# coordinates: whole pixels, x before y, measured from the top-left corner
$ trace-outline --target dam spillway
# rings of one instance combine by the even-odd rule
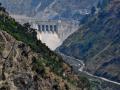
[[[47,21],[42,21],[36,22],[31,24],[33,28],[35,28],[37,31],[37,38],[42,41],[42,43],[46,44],[51,50],[55,50],[58,46],[60,46],[67,37],[77,30],[79,26],[78,22],[73,22],[58,20],[49,20]]]
[[[15,20],[22,24],[27,23],[27,22],[30,23],[31,27],[35,29],[36,29],[37,35],[37,39],[40,40],[41,40],[41,42],[45,44],[52,50],[54,50],[61,45],[66,38],[77,30],[78,30],[79,26],[79,21],[71,20],[44,20],[40,19],[42,20],[38,19],[29,17],[16,15],[11,15],[14,19],[15,17]]]

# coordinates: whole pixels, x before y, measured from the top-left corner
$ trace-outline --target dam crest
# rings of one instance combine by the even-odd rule
[[[45,20],[28,17],[23,16],[11,15],[12,17],[16,19],[16,21],[20,22],[21,24],[29,22],[27,23],[30,23],[31,27],[35,29],[36,29],[38,41],[39,40],[43,41],[41,42],[47,45],[51,50],[54,50],[62,44],[65,39],[77,30],[78,30],[79,26],[79,21],[71,20]]]

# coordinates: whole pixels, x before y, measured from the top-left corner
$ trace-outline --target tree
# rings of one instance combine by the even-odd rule
[[[28,29],[32,26],[28,23],[24,23],[23,26]]]
[[[0,8],[2,6],[1,2],[0,4]]]
[[[101,5],[102,7],[100,0],[97,5],[97,8],[101,8]]]
[[[97,9],[93,6],[91,9],[91,14],[94,15],[96,10]]]
[[[6,9],[3,7],[2,6],[1,2],[0,4],[0,11],[5,12],[6,12]]]

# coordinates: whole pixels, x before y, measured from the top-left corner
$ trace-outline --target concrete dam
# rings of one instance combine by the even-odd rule
[[[54,50],[61,45],[66,38],[77,30],[78,30],[79,26],[79,22],[77,21],[72,20],[68,21],[64,20],[39,20],[34,18],[30,18],[22,16],[23,17],[19,16],[15,16],[17,15],[11,17],[15,18],[18,22],[20,22],[22,24],[28,22],[30,23],[32,28],[36,29],[38,41],[39,40],[43,41],[41,42],[47,45],[51,50]]]

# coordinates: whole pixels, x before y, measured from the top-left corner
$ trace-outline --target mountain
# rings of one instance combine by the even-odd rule
[[[9,12],[9,13],[13,14],[29,16],[40,18],[49,19],[58,19],[62,18],[67,19],[65,18],[70,19],[75,19],[79,20],[81,16],[82,16],[89,13],[92,6],[93,6],[94,4],[95,6],[98,1],[99,0],[0,0],[0,1],[3,5]]]
[[[20,41],[18,41],[13,37],[4,31],[2,30],[0,30],[0,67],[1,65],[0,69],[1,73],[0,71],[0,90],[27,90],[25,89],[34,90],[48,90],[56,88],[58,88],[60,85],[61,90],[66,90],[65,87],[66,89],[67,82],[61,82],[60,79],[62,79],[62,78],[56,75],[52,72],[49,70],[52,70],[48,67],[46,67],[42,64],[46,64],[42,62],[44,62],[44,58],[36,53],[34,52],[32,52],[31,48],[24,43]],[[61,85],[63,86],[61,88],[60,84]],[[57,79],[59,80],[56,80]]]
[[[37,40],[36,35],[37,34],[34,29],[30,28],[30,25],[27,23],[23,25],[22,25],[15,21],[15,19],[11,18],[4,8],[0,6],[0,90],[110,90],[112,87],[112,90],[119,90],[119,86],[113,83],[106,82],[103,80],[99,80],[99,79],[88,76],[88,77],[82,73],[80,74],[75,74],[72,67],[64,62],[62,58],[61,56],[60,56],[48,49],[49,48],[40,42],[42,41]]]
[[[85,17],[84,18],[82,22],[81,20],[81,25],[78,31],[77,31],[66,39],[63,44],[59,47],[59,51],[64,54],[70,56],[74,57],[78,59],[83,60],[86,66],[85,67],[85,71],[89,72],[94,75],[106,78],[120,83],[120,69],[119,71],[120,63],[120,1],[118,0],[100,0],[103,2],[99,2],[97,8],[93,8],[92,10],[93,14],[92,15],[88,15]]]
[[[35,27],[38,27],[34,29],[39,29],[39,26],[43,23],[41,22],[47,22],[44,24],[45,25],[50,24],[54,25],[51,23],[49,23],[49,18],[50,19],[53,20],[57,20],[55,21],[59,23],[57,25],[58,29],[58,33],[44,32],[40,33],[39,31],[37,35],[39,39],[48,46],[51,50],[55,50],[58,46],[60,46],[65,39],[75,31],[78,29],[79,24],[79,20],[87,14],[89,14],[92,6],[96,6],[96,2],[97,4],[98,0],[0,0],[0,1],[2,4],[10,14],[14,19],[22,24],[28,22],[32,25],[35,25]],[[45,37],[47,36],[48,38]]]
[[[23,25],[22,25],[17,22],[12,18],[9,15],[4,8],[0,6],[0,90],[82,90],[84,89],[89,90],[90,86],[90,83],[88,79],[86,78],[81,76],[77,76],[72,70],[71,66],[65,63],[61,57],[62,56],[60,56],[48,49],[49,48],[40,42],[42,41],[37,40],[36,34],[37,34],[35,30],[29,27],[31,26],[28,23]]]

